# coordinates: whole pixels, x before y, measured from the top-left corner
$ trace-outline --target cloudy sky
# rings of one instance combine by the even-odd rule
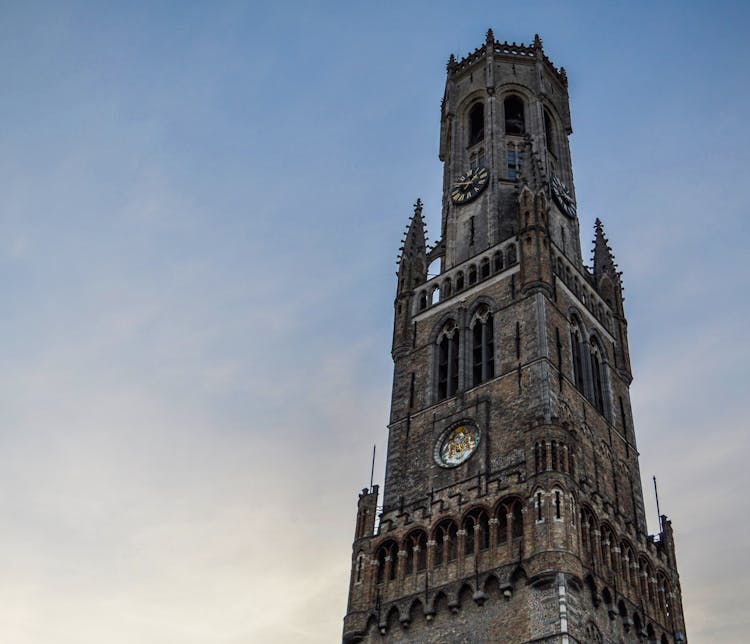
[[[749,376],[748,168],[750,159],[748,9],[740,2],[429,2],[0,2],[0,309],[0,638],[15,644],[219,644],[338,641],[345,605],[357,490],[368,483],[372,444],[384,454],[391,374],[389,351],[396,251],[414,200],[422,196],[430,230],[439,231],[441,165],[437,157],[439,114],[447,57],[478,47],[490,26],[500,40],[529,42],[538,31],[552,60],[568,69],[574,131],[571,141],[584,244],[588,249],[594,217],[601,216],[624,276],[635,379],[632,392],[651,529],[657,528],[649,476],[658,476],[662,509],[674,520],[690,641],[744,643],[750,624],[745,598],[750,594],[747,400]]]

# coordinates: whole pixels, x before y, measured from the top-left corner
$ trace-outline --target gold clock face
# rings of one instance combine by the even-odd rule
[[[467,203],[477,197],[489,183],[489,172],[485,167],[480,167],[463,174],[451,187],[451,198],[454,203],[459,204]]]
[[[436,446],[436,460],[442,467],[455,467],[465,462],[474,454],[481,440],[481,434],[479,428],[469,421],[462,421],[451,428],[441,438]]]

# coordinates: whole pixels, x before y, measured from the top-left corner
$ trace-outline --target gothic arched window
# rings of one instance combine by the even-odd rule
[[[547,150],[555,157],[557,156],[556,149],[554,134],[554,130],[551,117],[548,111],[545,108],[544,113],[544,121],[545,135],[547,146]]]
[[[494,254],[493,261],[493,268],[494,272],[500,272],[503,268],[503,257],[502,253],[498,251]]]
[[[405,575],[411,575],[415,570],[418,572],[426,568],[427,545],[427,537],[423,530],[419,530],[412,533],[407,537],[405,547],[406,556],[405,559]]]
[[[457,529],[455,523],[449,519],[445,519],[438,524],[433,536],[435,543],[435,554],[434,565],[438,566],[455,560],[456,556]]]
[[[498,508],[496,517],[497,521],[497,544],[499,545],[507,543],[508,538],[517,539],[523,536],[523,518],[521,502],[516,499],[510,499],[502,503]]]
[[[458,388],[459,346],[459,331],[454,321],[450,320],[445,325],[438,339],[437,389],[437,400],[442,400],[455,394]]]
[[[575,386],[580,392],[584,392],[584,380],[583,371],[582,350],[581,333],[576,318],[571,321],[571,341],[572,359],[573,379]]]
[[[482,305],[478,311],[472,323],[472,387],[494,377],[494,340],[493,317],[488,306]]]
[[[481,260],[480,265],[480,275],[481,279],[485,279],[489,277],[490,273],[490,259],[486,257]]]
[[[511,512],[511,533],[513,539],[520,539],[523,535],[523,513],[522,506],[520,501],[514,501]]]
[[[377,551],[376,559],[378,563],[377,583],[381,583],[386,580],[395,580],[397,571],[398,547],[394,541],[388,541],[380,546]]]
[[[602,359],[602,354],[596,339],[592,338],[590,356],[591,360],[592,390],[592,402],[596,408],[600,413],[604,413],[604,391],[605,391],[603,378],[604,374],[604,369]]]
[[[468,145],[472,146],[480,142],[484,139],[484,106],[481,102],[476,104],[470,109],[468,117],[469,133]]]
[[[535,470],[537,473],[546,470],[546,446],[545,442],[536,442],[535,447]]]
[[[462,527],[465,533],[465,538],[464,546],[465,554],[471,554],[478,550],[486,550],[489,546],[489,519],[487,513],[481,509],[475,509],[464,520]]]
[[[504,102],[505,124],[505,130],[506,134],[517,135],[523,135],[525,131],[524,104],[518,96],[512,95],[506,98]]]

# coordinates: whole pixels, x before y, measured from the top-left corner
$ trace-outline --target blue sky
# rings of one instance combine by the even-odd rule
[[[742,642],[750,623],[742,599],[750,588],[745,546],[748,541],[745,397],[748,387],[748,203],[746,174],[750,155],[747,6],[739,2],[493,2],[166,3],[0,3],[0,273],[3,283],[0,364],[0,631],[13,643],[332,642],[339,636],[345,605],[356,493],[368,481],[371,444],[384,453],[391,376],[390,339],[396,251],[414,201],[421,195],[431,232],[439,229],[441,166],[437,154],[440,103],[448,54],[464,55],[482,42],[489,26],[500,40],[528,42],[539,32],[551,59],[568,70],[574,133],[571,142],[584,248],[589,248],[594,218],[601,216],[624,277],[634,373],[633,400],[647,501],[651,473],[659,477],[662,508],[674,520],[690,641]]]

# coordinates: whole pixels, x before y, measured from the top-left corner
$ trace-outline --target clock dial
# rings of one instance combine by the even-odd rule
[[[566,186],[554,175],[551,176],[551,188],[553,198],[563,214],[572,219],[576,217],[577,213],[576,204]]]
[[[475,452],[481,440],[481,434],[479,428],[474,424],[468,421],[463,421],[451,427],[437,442],[435,452],[435,458],[438,464],[444,467],[455,467],[467,461]]]
[[[452,185],[450,193],[452,201],[457,204],[464,204],[474,199],[485,189],[489,182],[489,171],[483,167],[479,167],[471,170],[459,177],[457,181]]]

